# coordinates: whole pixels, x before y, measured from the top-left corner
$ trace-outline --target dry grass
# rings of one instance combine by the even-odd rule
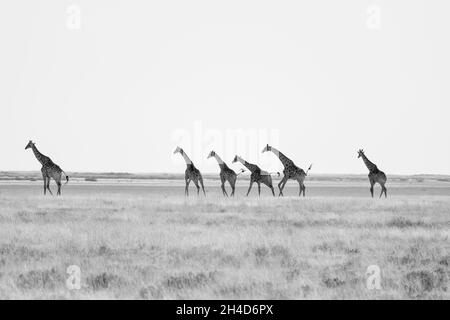
[[[48,299],[195,299],[199,298],[266,299],[449,299],[450,257],[450,197],[410,197],[382,200],[325,197],[315,198],[250,198],[224,199],[218,196],[186,199],[180,196],[134,196],[128,193],[110,195],[101,193],[86,195],[66,195],[62,198],[22,195],[0,194],[0,299],[31,298]],[[79,265],[82,272],[82,289],[69,291],[65,286],[68,265]],[[381,269],[381,290],[367,290],[366,285],[366,268],[377,264]]]

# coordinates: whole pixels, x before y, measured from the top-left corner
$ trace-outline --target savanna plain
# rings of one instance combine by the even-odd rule
[[[311,176],[307,182],[306,198],[298,197],[298,184],[289,181],[284,197],[272,197],[268,188],[262,186],[262,195],[258,198],[256,186],[248,198],[244,196],[249,182],[241,178],[234,198],[223,198],[216,178],[205,179],[207,197],[197,196],[194,186],[190,187],[190,197],[184,197],[184,181],[176,177],[164,176],[147,177],[77,176],[62,188],[62,197],[43,196],[42,180],[16,175],[14,179],[4,174],[0,178],[0,299],[450,299],[450,178],[444,176],[398,177],[388,181],[388,198],[378,199],[380,188],[375,189],[376,197],[370,198],[367,177]],[[74,265],[79,267],[81,289],[67,287],[68,267]],[[367,286],[374,266],[379,269],[379,287]]]

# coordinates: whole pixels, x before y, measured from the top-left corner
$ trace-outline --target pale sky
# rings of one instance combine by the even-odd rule
[[[259,0],[107,1],[16,0],[0,2],[0,106],[1,110],[0,141],[1,149],[0,170],[39,170],[40,166],[30,150],[23,150],[29,139],[34,140],[38,148],[66,171],[183,172],[185,168],[182,158],[171,153],[179,143],[202,172],[217,172],[217,165],[213,159],[205,160],[212,148],[229,164],[236,153],[268,170],[278,170],[282,166],[273,154],[260,154],[268,141],[305,169],[312,162],[314,173],[363,173],[368,172],[357,155],[358,148],[364,148],[368,157],[387,173],[403,174],[426,173],[450,174],[450,36],[449,1],[377,0],[263,1]]]

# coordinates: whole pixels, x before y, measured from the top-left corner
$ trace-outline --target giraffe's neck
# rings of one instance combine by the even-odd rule
[[[41,153],[40,153],[38,149],[33,145],[32,149],[34,154],[37,159],[42,165],[46,164],[49,160],[49,158],[44,155]]]
[[[377,170],[377,166],[373,163],[363,154],[362,153],[362,158],[366,166],[370,172],[375,171]]]
[[[292,165],[293,164],[292,160],[291,160],[278,150],[276,148],[272,147],[271,146],[270,151],[271,151],[277,156],[282,163],[284,167],[287,167]]]
[[[219,165],[220,168],[222,168],[226,167],[226,165],[220,157],[216,154],[214,156]]]
[[[193,164],[189,157],[188,157],[184,151],[182,152],[181,153],[185,161],[187,166],[191,165]]]
[[[258,170],[258,166],[257,166],[253,164],[249,163],[243,159],[239,157],[237,157],[237,160],[245,166],[249,171],[253,173],[254,171]]]

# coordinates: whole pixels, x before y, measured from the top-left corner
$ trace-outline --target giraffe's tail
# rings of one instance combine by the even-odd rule
[[[67,184],[69,181],[69,176],[63,171],[62,171],[64,174],[66,178],[66,180],[65,184]]]
[[[277,174],[277,177],[280,177],[280,172],[270,172],[269,175],[276,174]]]
[[[312,165],[311,163],[305,174],[306,176],[311,169],[312,167]]]

